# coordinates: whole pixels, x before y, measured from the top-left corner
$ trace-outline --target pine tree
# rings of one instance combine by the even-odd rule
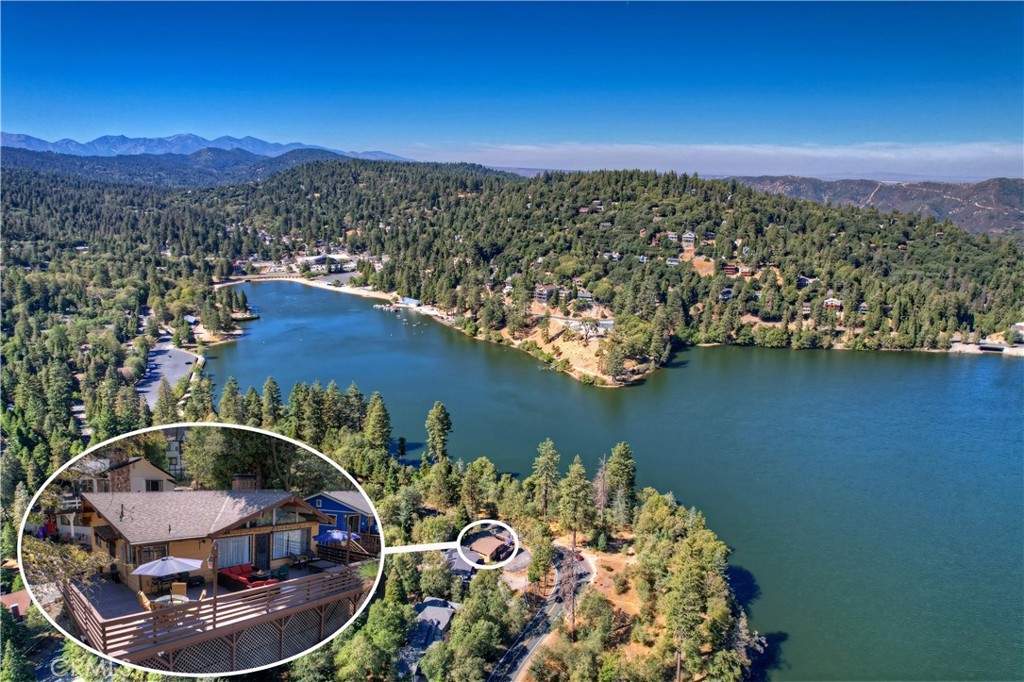
[[[328,385],[323,395],[322,414],[324,430],[327,431],[343,427],[344,402],[344,396],[342,395],[336,382],[332,380]]]
[[[178,412],[177,403],[172,389],[166,378],[161,378],[159,386],[152,420],[154,425],[167,424],[178,422],[181,419]]]
[[[245,423],[245,404],[240,393],[239,384],[233,376],[228,378],[225,384],[220,401],[218,405],[218,412],[222,421],[229,423],[233,423],[240,424]]]
[[[2,662],[2,671],[0,671],[0,682],[35,682],[35,673],[31,664],[22,653],[17,645],[11,644],[4,646]]]
[[[436,401],[428,414],[425,424],[427,435],[428,456],[436,461],[443,457],[447,456],[447,442],[452,429],[452,424],[449,413],[443,403]]]
[[[363,430],[367,409],[365,397],[354,382],[348,388],[344,398],[343,425],[348,427],[351,431],[359,431]]]
[[[203,378],[193,383],[190,398],[185,402],[184,417],[186,421],[203,421],[215,418],[213,400],[212,381],[207,378]]]
[[[369,445],[374,448],[381,449],[386,449],[390,446],[391,436],[391,427],[390,416],[383,399],[378,392],[373,392],[367,408],[363,429]]]
[[[546,520],[549,516],[549,512],[555,501],[558,488],[560,454],[556,450],[552,439],[547,439],[538,446],[538,457],[534,460],[533,471],[533,476],[537,499],[536,500],[540,507],[541,518]]]
[[[262,423],[262,402],[259,394],[254,387],[250,386],[245,395],[245,411],[246,419],[245,423],[249,426],[260,427]]]
[[[632,506],[635,494],[636,474],[636,467],[631,448],[626,442],[619,442],[612,450],[607,464],[608,484],[611,499],[615,500],[620,492],[624,495],[627,504]]]
[[[575,574],[578,532],[588,529],[594,520],[593,487],[587,476],[579,455],[577,454],[560,486],[559,513],[559,522],[563,529],[571,532],[571,556],[568,560],[569,567],[567,588],[568,594],[567,604],[569,616],[569,625],[571,636],[575,638]]]
[[[269,375],[263,386],[261,412],[262,417],[261,426],[265,429],[273,429],[281,417],[282,413],[282,406],[280,389],[277,383],[272,376]]]

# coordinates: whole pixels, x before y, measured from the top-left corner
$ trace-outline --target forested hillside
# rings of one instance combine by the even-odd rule
[[[231,327],[230,312],[243,307],[229,289],[213,291],[210,278],[239,271],[232,261],[271,259],[338,246],[369,258],[359,261],[363,281],[446,308],[465,330],[493,340],[499,329],[513,337],[545,322],[530,311],[538,283],[562,288],[547,309],[578,316],[597,304],[612,312],[616,326],[596,348],[607,377],[626,382],[666,361],[674,344],[717,342],[777,347],[942,348],[954,337],[998,334],[1024,318],[1024,262],[1020,247],[1008,240],[974,235],[935,220],[759,195],[737,183],[632,171],[548,175],[523,179],[469,165],[403,164],[355,160],[311,163],[278,174],[263,183],[189,191],[115,185],[24,170],[7,170],[3,179],[2,367],[0,385],[11,406],[2,413],[6,448],[25,458],[30,486],[82,446],[71,406],[80,402],[97,437],[123,432],[148,418],[135,392],[157,324],[188,330],[184,315],[199,315],[213,327]],[[149,335],[140,335],[139,315],[150,309]],[[685,251],[677,241],[691,230],[696,248]],[[726,274],[726,265],[748,267],[751,275]]]

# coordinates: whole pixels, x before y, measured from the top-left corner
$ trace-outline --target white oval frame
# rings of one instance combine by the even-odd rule
[[[23,581],[32,601],[46,620],[64,636],[90,652],[114,664],[164,676],[201,678],[213,676],[228,676],[246,674],[280,666],[302,657],[331,642],[353,623],[368,606],[378,588],[384,572],[385,542],[382,523],[373,501],[355,478],[335,462],[310,446],[287,436],[253,426],[215,422],[176,422],[176,423],[147,427],[116,436],[91,446],[64,464],[43,483],[31,498],[27,511],[19,526],[17,552],[19,566],[23,566],[22,543],[28,518],[42,493],[58,476],[79,460],[114,442],[140,434],[176,428],[204,427],[209,428],[230,428],[258,433],[286,441],[325,460],[350,480],[369,503],[380,534],[380,553],[376,579],[366,597],[348,620],[332,634],[312,647],[294,655],[264,666],[235,671],[226,671],[215,673],[191,673],[151,669],[114,658],[87,645],[64,629],[47,613],[34,593],[28,580]]]
[[[513,560],[518,553],[521,546],[518,534],[509,524],[493,519],[481,519],[483,520],[474,521],[466,525],[459,534],[456,541],[456,549],[460,557],[468,564],[480,570],[492,570],[502,568]],[[479,564],[473,561],[470,561],[463,551],[462,540],[468,530],[479,525],[496,525],[508,530],[514,542],[513,551],[509,557],[501,561],[494,564]]]

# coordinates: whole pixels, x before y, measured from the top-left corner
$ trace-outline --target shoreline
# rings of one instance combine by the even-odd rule
[[[244,283],[257,283],[267,281],[291,281],[319,289],[387,302],[400,308],[420,313],[468,337],[466,332],[453,323],[454,318],[430,305],[414,307],[396,303],[402,297],[396,292],[381,292],[365,287],[354,287],[347,284],[336,286],[321,279],[281,276],[283,277],[250,278],[218,282],[213,286],[231,286]],[[567,375],[579,382],[598,388],[626,388],[637,384],[657,372],[661,366],[633,376],[629,382],[617,382],[607,375],[596,373],[571,363],[567,369],[558,369],[530,352],[519,347],[525,341],[532,340],[532,336],[517,341],[499,332],[501,342],[478,336],[470,337],[475,340],[509,347],[532,357],[540,363],[541,368]],[[863,352],[919,352],[958,355],[995,355],[1024,358],[1024,346],[1007,347],[1002,353],[983,351],[977,345],[954,342],[949,349],[877,349]],[[243,332],[231,337],[207,346],[234,342],[245,336]],[[711,347],[733,345],[722,343],[703,343],[693,347]],[[856,350],[840,346],[827,349],[812,349],[819,350],[851,351]]]
[[[415,307],[395,303],[402,297],[396,292],[381,292],[365,287],[355,287],[345,284],[335,286],[321,279],[309,279],[302,277],[267,277],[269,278],[249,279],[247,283],[257,283],[265,281],[291,281],[315,288],[367,298],[384,301],[403,309],[420,313],[466,336],[470,335],[453,323],[454,318],[431,305],[423,305]],[[517,341],[502,335],[502,342],[496,342],[491,339],[478,336],[470,337],[475,340],[510,347],[532,357],[541,363],[541,367],[564,374],[581,383],[587,383],[583,377],[590,377],[593,381],[588,384],[599,388],[622,388],[627,387],[653,374],[654,370],[635,376],[632,381],[625,383],[616,382],[606,375],[591,372],[584,368],[571,364],[567,370],[559,370],[519,347],[526,339]],[[216,286],[227,286],[244,283],[244,279],[216,283]],[[226,339],[220,343],[232,342],[238,339]]]

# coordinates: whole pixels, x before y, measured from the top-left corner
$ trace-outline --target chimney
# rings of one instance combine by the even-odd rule
[[[237,491],[249,491],[256,490],[256,480],[254,474],[236,473],[232,475],[232,490]]]

